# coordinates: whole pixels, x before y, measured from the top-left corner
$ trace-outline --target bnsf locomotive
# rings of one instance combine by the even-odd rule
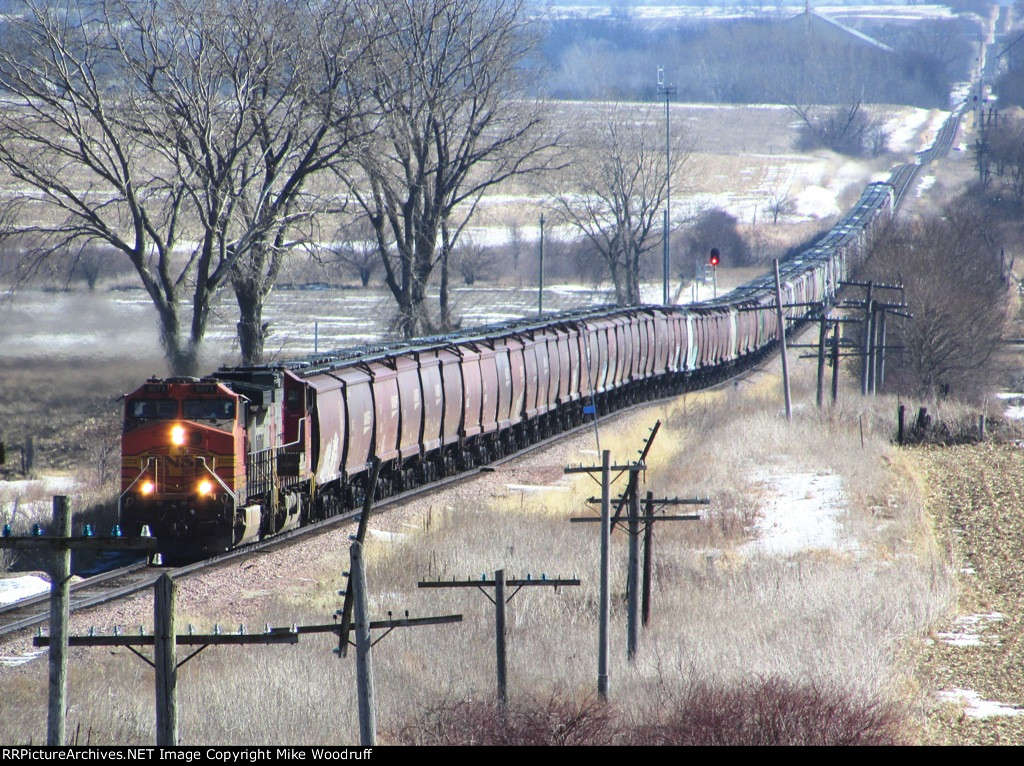
[[[373,348],[348,349],[260,367],[223,369],[204,379],[153,379],[125,397],[122,461],[121,522],[130,535],[147,525],[165,553],[178,557],[206,556],[354,508],[365,493],[371,462],[379,460],[378,498],[475,467],[582,422],[591,410],[601,413],[639,401],[708,385],[754,363],[777,346],[774,277],[766,275],[713,302],[684,307],[649,306],[574,312]],[[892,212],[893,186],[881,183],[869,185],[855,208],[814,246],[779,264],[785,304],[805,304],[831,300],[837,287],[863,260],[870,232]],[[792,307],[787,315],[798,321],[806,310]]]

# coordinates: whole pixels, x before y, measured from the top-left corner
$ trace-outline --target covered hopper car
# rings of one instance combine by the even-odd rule
[[[180,558],[210,555],[355,508],[365,492],[372,461],[381,461],[377,495],[382,498],[481,465],[583,422],[590,412],[605,413],[637,402],[710,385],[754,364],[776,348],[778,337],[773,274],[751,282],[714,301],[682,307],[645,306],[578,311],[405,342],[337,351],[259,367],[222,369],[205,378],[152,379],[125,397],[120,514],[125,533],[137,535],[146,524],[164,552]],[[855,207],[813,246],[780,264],[784,304],[830,301],[838,284],[862,262],[871,231],[892,212],[892,186],[880,183],[869,185]],[[794,307],[786,311],[797,321],[806,310]]]

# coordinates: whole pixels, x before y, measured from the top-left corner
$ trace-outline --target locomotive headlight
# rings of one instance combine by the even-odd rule
[[[211,481],[203,479],[199,482],[197,486],[197,491],[200,496],[207,496],[211,494],[213,490],[213,485]]]
[[[149,495],[153,493],[155,489],[155,483],[149,480],[146,480],[141,483],[140,488],[140,493],[143,495]]]
[[[171,430],[171,441],[174,446],[183,446],[185,442],[185,430],[183,426],[179,425],[174,425]]]

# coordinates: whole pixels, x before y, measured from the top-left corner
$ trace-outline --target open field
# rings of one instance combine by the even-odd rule
[[[714,502],[702,521],[664,525],[657,531],[653,624],[643,634],[639,661],[631,666],[624,658],[624,540],[617,534],[613,547],[612,684],[614,708],[626,716],[652,714],[696,684],[729,685],[752,678],[824,689],[895,705],[913,733],[929,703],[913,683],[901,658],[945,614],[952,595],[950,576],[925,520],[920,478],[890,442],[894,402],[880,399],[878,410],[854,397],[825,414],[814,410],[810,362],[797,365],[796,420],[788,427],[780,414],[778,362],[744,383],[611,417],[600,429],[601,447],[622,460],[632,454],[656,418],[663,420],[643,489],[666,495],[710,495]],[[596,663],[597,542],[592,530],[568,523],[568,517],[586,513],[582,500],[595,491],[588,479],[564,480],[562,466],[596,459],[594,433],[586,431],[542,452],[374,519],[367,549],[373,614],[409,609],[412,615],[463,613],[463,625],[395,631],[375,648],[379,717],[386,741],[397,741],[414,714],[446,700],[487,699],[494,693],[491,604],[474,591],[418,591],[416,580],[474,576],[503,567],[512,575],[580,576],[584,585],[559,592],[522,591],[510,604],[510,687],[514,701],[592,697]],[[179,673],[182,742],[347,742],[356,738],[352,667],[333,658],[329,639],[303,639],[298,647],[207,651]],[[180,622],[203,628],[329,622],[347,564],[347,529],[179,585]],[[95,742],[150,742],[153,734],[150,669],[123,651],[81,651],[72,652],[70,729]],[[43,662],[0,670],[5,712],[4,743],[41,739],[46,680]],[[150,600],[144,598],[73,620],[73,632],[152,624]],[[809,508],[794,536],[786,509]],[[28,651],[24,640],[0,649],[5,656]]]
[[[913,450],[910,458],[927,482],[929,510],[957,575],[959,586],[953,612],[940,624],[919,651],[917,674],[923,688],[939,694],[945,702],[929,710],[926,741],[937,744],[1024,744],[1024,619],[1020,594],[1024,571],[1021,554],[1024,543],[1024,522],[1020,513],[1024,500],[1024,453],[1018,444]]]
[[[654,617],[634,666],[625,661],[624,539],[613,543],[612,709],[635,720],[660,714],[700,683],[722,688],[752,679],[837,691],[851,698],[891,706],[901,722],[900,741],[936,741],[934,685],[915,679],[912,664],[924,640],[949,618],[958,595],[947,549],[936,543],[925,509],[926,467],[891,445],[896,402],[886,397],[866,402],[843,388],[841,406],[820,413],[813,407],[812,362],[796,363],[796,419],[789,426],[781,416],[778,361],[745,382],[609,418],[601,427],[601,447],[627,459],[656,419],[664,420],[643,489],[669,495],[709,495],[715,500],[703,521],[661,525],[656,537]],[[584,432],[542,452],[374,519],[369,545],[369,574],[374,616],[409,609],[413,616],[462,612],[463,625],[395,631],[375,648],[380,725],[386,742],[406,741],[417,713],[454,700],[487,700],[493,693],[493,613],[485,597],[472,591],[436,592],[415,589],[416,579],[475,576],[503,567],[512,575],[581,576],[581,588],[518,594],[510,605],[510,683],[514,702],[592,699],[596,664],[597,543],[593,531],[570,523],[594,488],[585,479],[565,481],[563,466],[598,459],[593,432]],[[162,370],[151,312],[136,292],[91,295],[30,293],[13,297],[0,346],[0,406],[6,435],[38,434],[41,471],[72,470],[81,477],[100,473],[90,452],[115,438],[119,394]],[[178,672],[182,742],[354,742],[355,698],[352,666],[333,657],[329,639],[305,639],[296,647],[209,650]],[[179,623],[206,628],[330,622],[348,564],[346,528],[179,585]],[[94,743],[146,743],[153,740],[152,671],[126,651],[72,652],[69,730]],[[311,324],[322,317],[321,335],[358,342],[381,330],[382,298],[348,290],[319,293],[279,291],[269,315],[276,332],[267,346],[284,355],[311,351]],[[4,743],[42,741],[45,724],[45,664],[40,660],[0,669]],[[779,155],[723,161],[706,193],[753,199],[782,162]],[[842,209],[878,168],[847,168],[826,156],[812,182]],[[72,632],[152,626],[151,604],[144,598],[73,619]],[[208,365],[231,360],[233,306],[223,302],[209,345]],[[466,317],[497,318],[493,290],[465,291]],[[529,311],[535,294],[525,288],[507,310]],[[0,645],[0,656],[26,655],[27,640]],[[824,220],[791,221],[799,237]],[[978,683],[970,688],[992,695],[1005,691]],[[590,302],[594,291],[565,291]],[[361,320],[342,320],[357,305]],[[112,495],[110,484],[91,491]]]

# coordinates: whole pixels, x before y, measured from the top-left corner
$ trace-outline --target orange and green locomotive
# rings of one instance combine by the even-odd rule
[[[127,534],[140,534],[144,526],[159,540],[162,553],[179,559],[207,556],[298,526],[311,495],[310,438],[305,385],[286,371],[270,371],[233,377],[229,371],[203,380],[188,378],[152,379],[125,397],[121,474],[121,522]]]

